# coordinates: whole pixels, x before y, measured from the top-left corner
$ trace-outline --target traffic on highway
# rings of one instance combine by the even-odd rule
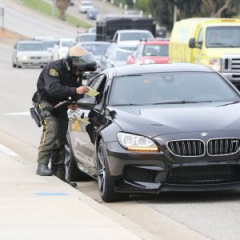
[[[67,134],[65,167],[67,181],[76,183],[76,189],[100,204],[124,217],[152,235],[157,239],[194,239],[238,240],[240,236],[240,230],[238,220],[240,216],[240,123],[240,94],[238,90],[239,66],[239,37],[240,21],[236,19],[189,19],[175,25],[169,38],[157,34],[154,18],[125,15],[123,9],[115,8],[109,2],[97,0],[87,1],[71,1],[68,12],[91,23],[90,29],[80,29],[59,21],[34,13],[15,1],[0,0],[0,6],[5,8],[5,29],[24,35],[27,39],[12,39],[7,43],[0,38],[0,65],[2,77],[0,85],[0,127],[0,144],[16,152],[31,164],[36,164],[39,141],[43,128],[38,128],[29,113],[38,78],[43,68],[52,62],[67,57],[71,46],[80,46],[85,48],[95,56],[97,65],[96,71],[90,71],[85,74],[83,83],[96,94],[84,94],[83,98],[75,102],[77,109],[68,111],[69,124]],[[211,40],[213,34],[218,35],[218,39]]]

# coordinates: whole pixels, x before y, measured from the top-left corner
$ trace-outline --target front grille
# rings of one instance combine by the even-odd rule
[[[223,155],[232,154],[236,153],[239,149],[240,145],[240,139],[213,139],[208,142],[208,154],[211,155]]]
[[[169,172],[167,176],[167,183],[172,184],[205,184],[224,183],[231,182],[240,181],[240,168],[239,166],[227,165],[212,165],[210,166],[204,166],[184,167],[172,168]]]
[[[140,168],[133,166],[127,166],[124,170],[124,179],[126,179],[128,181],[132,181],[149,182],[154,182],[156,175],[156,171],[153,171],[148,169]]]
[[[38,60],[42,58],[39,56],[33,56],[29,59],[37,59]]]
[[[223,59],[223,63],[222,65],[223,71],[227,71],[232,72],[230,71],[240,72],[240,58],[225,58]]]
[[[189,157],[196,156],[200,156],[204,155],[205,152],[204,147],[204,142],[200,140],[179,140],[177,141],[171,141],[167,143],[168,150],[173,154],[179,156],[184,156]]]

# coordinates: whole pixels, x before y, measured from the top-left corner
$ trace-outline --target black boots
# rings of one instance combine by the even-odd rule
[[[39,163],[37,169],[36,174],[42,176],[52,176],[53,174],[57,177],[63,181],[67,183],[71,186],[75,188],[76,186],[77,188],[77,184],[75,182],[71,182],[65,179],[64,173],[65,175],[65,170],[64,168],[57,171],[56,168],[49,169],[47,164]]]
[[[47,164],[39,163],[37,169],[36,174],[42,176],[49,176],[53,175],[52,170],[49,169]]]

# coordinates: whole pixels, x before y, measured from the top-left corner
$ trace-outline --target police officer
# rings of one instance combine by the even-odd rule
[[[59,60],[53,61],[46,65],[40,74],[37,84],[37,94],[39,97],[38,107],[44,120],[43,125],[43,131],[40,144],[38,151],[38,160],[37,158],[38,165],[36,173],[41,176],[48,176],[55,175],[65,181],[65,168],[64,164],[65,156],[65,148],[66,136],[68,125],[68,120],[67,111],[69,108],[73,110],[78,107],[74,104],[57,108],[53,107],[61,102],[67,100],[75,101],[81,98],[88,91],[88,87],[82,85],[82,77],[84,71],[95,71],[97,65],[93,55],[85,49],[77,45],[70,48],[69,52],[67,57]],[[51,166],[51,170],[49,167],[50,160],[53,155],[54,157],[54,162]]]

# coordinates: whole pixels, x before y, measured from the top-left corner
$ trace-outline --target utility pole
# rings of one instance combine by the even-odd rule
[[[0,9],[0,15],[2,18],[2,33],[4,30],[4,9],[2,6]]]
[[[173,18],[173,22],[174,24],[177,20],[177,16],[179,12],[179,11],[176,5],[174,5],[174,9]]]
[[[136,0],[132,0],[133,6],[133,11],[135,8]]]
[[[52,17],[53,17],[56,15],[54,14],[55,12],[56,0],[52,0]]]

